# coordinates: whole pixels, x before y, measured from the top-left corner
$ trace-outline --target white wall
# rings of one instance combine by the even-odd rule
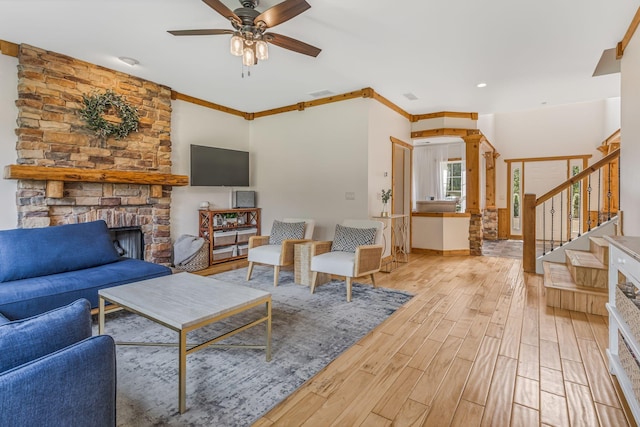
[[[496,193],[496,204],[498,208],[506,208],[507,172],[506,159],[591,154],[590,165],[602,157],[597,148],[604,140],[620,127],[619,114],[620,97],[612,99],[547,107],[535,110],[510,113],[501,113],[480,116],[478,123],[480,131],[484,132],[500,154],[497,160],[496,177],[497,184]]]
[[[406,118],[375,100],[369,100],[368,142],[368,216],[378,216],[382,210],[381,190],[392,188],[392,160],[393,144],[390,139],[391,136],[408,143],[411,135],[411,124]],[[391,242],[391,230],[388,224],[384,231],[386,242]],[[391,245],[387,243],[383,256],[390,255]],[[410,206],[407,200],[406,207],[406,212],[410,211]],[[407,186],[410,186],[410,180],[407,180]],[[391,210],[390,204],[387,210]],[[404,191],[407,195],[411,193]]]
[[[175,100],[172,104],[172,173],[189,175],[189,144],[196,144],[251,151],[251,188],[257,192],[257,206],[262,208],[262,234],[269,234],[273,220],[288,217],[311,218],[316,220],[314,239],[332,239],[336,224],[347,218],[365,218],[379,214],[382,206],[379,196],[381,189],[391,187],[391,136],[410,141],[410,123],[405,118],[376,101],[369,99],[356,99],[262,118],[251,121],[185,102]],[[172,237],[174,241],[180,234],[197,234],[197,209],[201,201],[209,201],[213,207],[229,208],[231,188],[221,187],[174,187],[172,198]],[[354,200],[347,200],[347,193],[353,193]]]
[[[336,224],[347,218],[365,218],[369,215],[368,161],[368,134],[369,102],[375,101],[360,98],[256,119],[251,122],[251,147],[252,159],[255,163],[255,177],[252,177],[257,192],[258,206],[262,208],[262,234],[269,234],[273,220],[286,217],[311,218],[316,220],[314,239],[332,239]],[[354,199],[348,201],[345,193],[353,193]]]
[[[178,100],[172,102],[172,174],[190,175],[190,144],[249,151],[250,129],[249,122],[242,118],[190,103]],[[212,208],[231,208],[231,192],[236,188],[224,187],[187,187],[173,187],[171,211],[171,235],[173,241],[183,234],[198,235],[198,207],[201,201],[209,201]],[[253,156],[249,158],[252,167],[250,183],[256,182],[255,171],[256,160]]]
[[[17,71],[18,62],[17,58],[0,54],[0,159],[2,159],[2,167],[16,162],[16,147],[17,137],[15,133],[18,110],[14,103],[17,98],[17,86],[18,82]],[[0,179],[0,200],[3,200],[2,207],[0,210],[0,229],[10,229],[17,227],[17,210],[15,200],[16,200],[17,180],[10,180]]]
[[[392,155],[393,145],[390,139],[391,136],[410,144],[411,131],[410,122],[404,117],[377,101],[370,101],[369,106],[369,121],[368,126],[369,150],[368,155],[369,169],[368,173],[369,187],[369,215],[379,215],[382,209],[381,190],[391,188],[392,180]]]
[[[478,116],[477,128],[481,130],[484,136],[493,144],[495,137],[495,114],[484,114]]]
[[[621,135],[620,180],[621,197],[620,203],[623,214],[623,231],[626,236],[640,236],[640,184],[640,168],[638,164],[640,160],[640,80],[638,76],[640,72],[640,32],[636,32],[623,54],[621,65],[621,122],[622,126]]]

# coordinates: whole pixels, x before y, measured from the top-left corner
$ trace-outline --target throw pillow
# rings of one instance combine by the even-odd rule
[[[85,223],[61,225],[39,228],[25,228],[0,231],[0,282],[4,282],[54,274],[89,268],[118,261],[120,258],[114,246],[105,221],[100,220]]]
[[[80,299],[66,306],[24,319],[16,320],[0,326],[0,373],[66,347],[87,338],[92,335],[91,325],[90,302],[84,299]]]
[[[293,239],[304,239],[305,222],[282,222],[275,219],[270,234],[269,243],[271,245],[280,245],[284,240]]]
[[[334,239],[332,243],[331,251],[355,252],[357,247],[363,245],[369,245],[374,244],[377,230],[376,228],[359,228],[347,227],[337,224]]]

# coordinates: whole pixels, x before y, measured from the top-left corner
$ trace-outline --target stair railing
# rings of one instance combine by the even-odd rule
[[[533,194],[525,194],[523,204],[523,268],[525,272],[536,272],[537,246],[539,245],[543,255],[557,248],[617,215],[619,196],[619,185],[611,185],[619,180],[619,162],[620,150],[616,149],[598,161],[538,198]],[[614,191],[617,191],[617,197],[613,203]],[[571,192],[575,185],[578,191]],[[618,171],[614,176],[612,169]],[[538,225],[538,218],[542,219]]]

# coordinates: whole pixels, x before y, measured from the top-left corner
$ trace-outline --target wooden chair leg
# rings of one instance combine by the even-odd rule
[[[253,262],[249,262],[247,273],[247,275],[246,280],[249,281],[251,277],[254,265],[254,263]]]
[[[375,279],[374,274],[375,273],[371,273],[371,279],[374,289],[376,286]]]
[[[311,282],[310,287],[310,293],[313,294],[315,290],[318,273],[319,272],[313,271],[312,274]]]
[[[274,287],[277,287],[278,283],[279,274],[280,270],[280,266],[274,266],[274,280],[273,278]]]
[[[351,302],[352,292],[352,278],[350,277],[346,277],[347,298],[347,302]]]

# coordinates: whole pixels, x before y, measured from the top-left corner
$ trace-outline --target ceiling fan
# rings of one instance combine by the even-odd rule
[[[315,57],[320,53],[321,49],[295,39],[279,34],[265,31],[269,29],[291,19],[312,7],[304,0],[286,0],[262,12],[255,10],[260,0],[239,0],[242,6],[232,11],[219,0],[203,0],[206,4],[231,22],[234,29],[205,29],[183,30],[170,30],[169,33],[176,36],[187,36],[232,34],[230,51],[233,55],[242,56],[244,65],[249,66],[257,64],[258,60],[266,60],[268,56],[267,42],[295,52]]]

